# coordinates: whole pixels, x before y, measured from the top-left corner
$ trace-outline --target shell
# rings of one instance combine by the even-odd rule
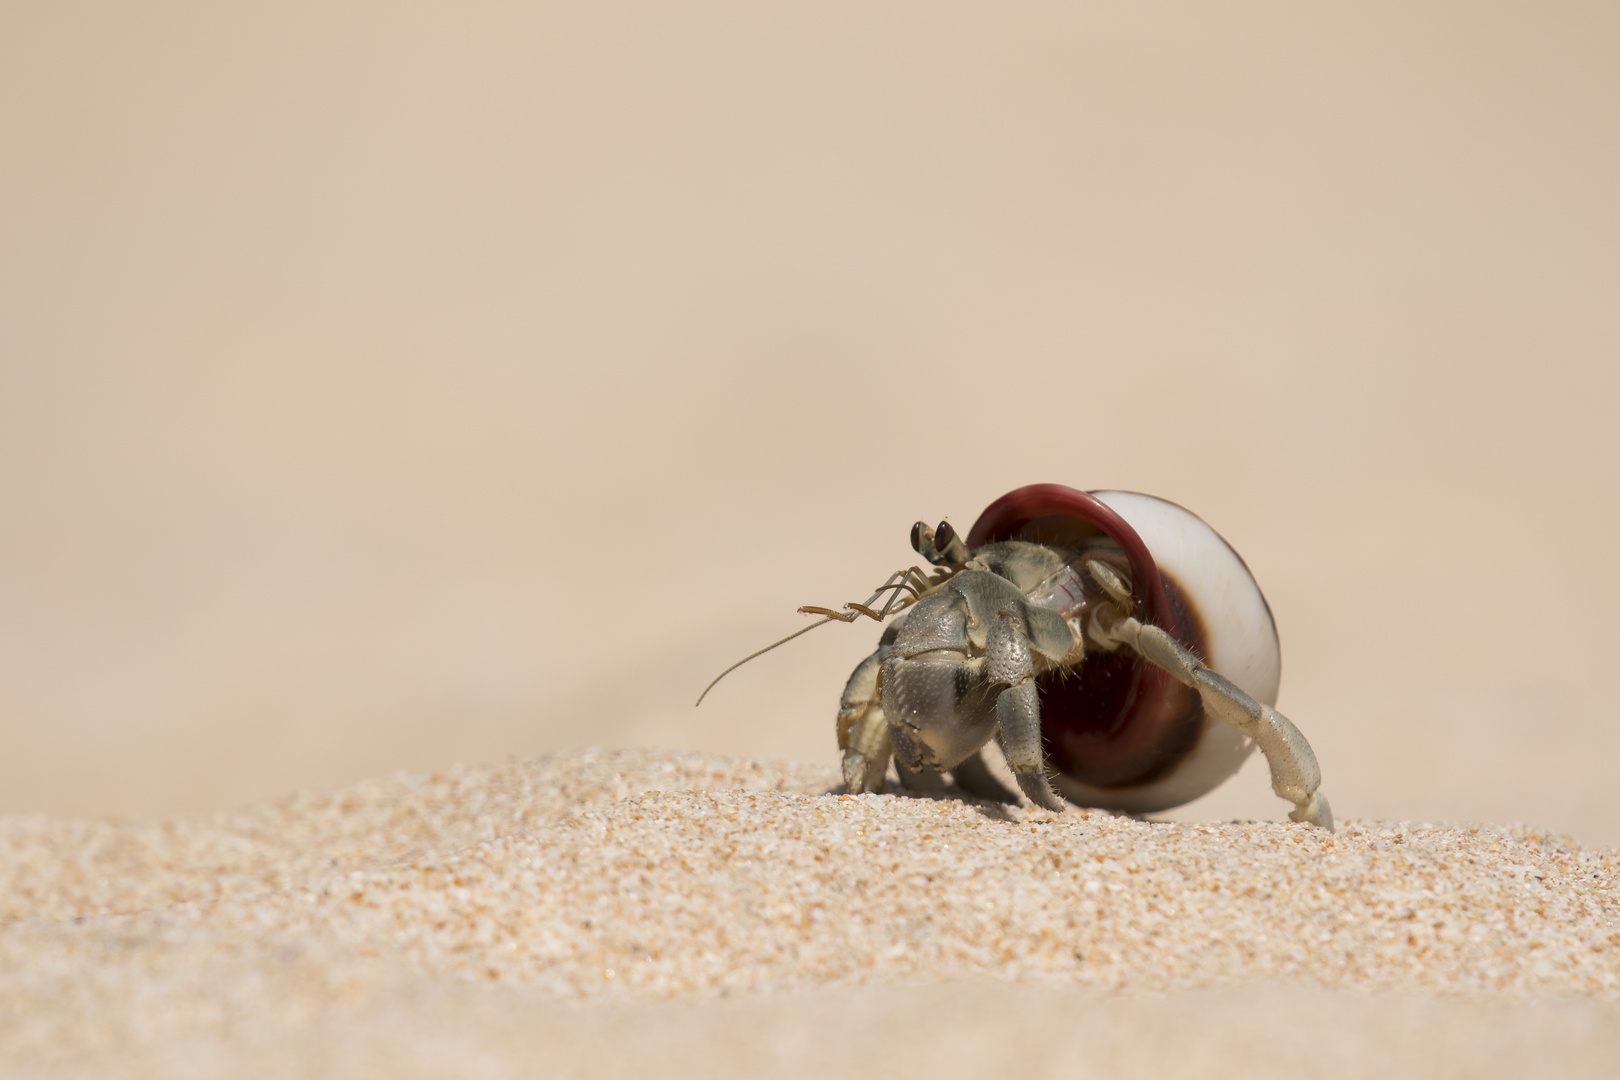
[[[1044,542],[1106,537],[1117,545],[1129,566],[1138,619],[1161,626],[1257,701],[1275,705],[1280,679],[1280,647],[1271,611],[1246,564],[1217,532],[1196,515],[1175,503],[1140,493],[1117,491],[1084,492],[1058,485],[1032,485],[1007,494],[987,508],[966,537],[969,548],[1008,538]],[[1076,677],[1041,681],[1043,735],[1057,790],[1077,804],[1140,813],[1167,809],[1197,799],[1237,772],[1254,745],[1233,728],[1205,714],[1196,694],[1124,650],[1087,656]]]

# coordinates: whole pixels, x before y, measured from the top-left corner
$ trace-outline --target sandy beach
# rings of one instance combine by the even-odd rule
[[[1620,855],[1518,827],[1346,821],[1334,835],[1293,823],[1160,823],[1077,809],[1061,815],[959,799],[836,795],[831,770],[670,752],[588,751],[431,775],[404,775],[209,818],[137,826],[14,814],[1,819],[0,1052],[13,1075],[636,1075],[656,1064],[660,1075],[876,1075],[915,1065],[958,1076],[1017,1060],[1027,1075],[1122,1075],[1149,1064],[1171,1075],[1206,1075],[1213,1062],[1254,1075],[1520,1075],[1529,1061],[1595,1077],[1620,1049]]]

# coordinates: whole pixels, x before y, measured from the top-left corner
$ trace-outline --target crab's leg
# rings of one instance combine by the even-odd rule
[[[881,793],[885,786],[885,777],[893,750],[888,723],[878,697],[878,681],[885,650],[880,648],[860,663],[851,675],[841,698],[837,721],[838,744],[844,753],[842,766],[847,791],[852,794],[867,792]]]
[[[988,632],[986,647],[986,676],[991,683],[1003,686],[995,698],[1000,741],[1005,757],[1025,795],[1033,802],[1047,809],[1060,812],[1065,808],[1064,802],[1052,789],[1046,774],[1041,737],[1039,703],[1030,645],[1022,620],[1015,611],[999,611]]]
[[[1164,630],[1127,616],[1109,629],[1109,636],[1132,647],[1137,653],[1181,682],[1197,691],[1207,712],[1254,739],[1269,763],[1273,792],[1296,806],[1289,816],[1295,822],[1308,822],[1332,832],[1333,820],[1330,805],[1319,789],[1321,771],[1306,738],[1285,716],[1258,702],[1202,662]]]

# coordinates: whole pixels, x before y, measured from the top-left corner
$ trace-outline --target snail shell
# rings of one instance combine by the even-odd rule
[[[969,548],[1008,539],[1067,545],[1083,544],[1123,564],[1130,577],[1137,618],[1161,626],[1257,701],[1274,706],[1280,681],[1280,646],[1269,606],[1245,563],[1217,532],[1196,515],[1175,503],[1140,493],[1117,491],[1084,492],[1058,485],[1031,485],[1005,495],[985,510],[966,538]],[[1040,681],[1043,738],[1056,789],[1076,804],[1140,813],[1176,807],[1211,791],[1239,769],[1254,744],[1235,729],[1205,713],[1197,695],[1126,649],[1111,653],[1091,651],[1076,672],[1043,676]]]

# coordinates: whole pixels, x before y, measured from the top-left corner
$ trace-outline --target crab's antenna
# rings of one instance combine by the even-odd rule
[[[894,572],[862,605],[852,602],[845,605],[846,612],[838,612],[825,608],[806,606],[798,609],[801,613],[820,614],[823,618],[778,641],[743,658],[720,673],[704,690],[694,705],[699,705],[713,687],[727,675],[744,664],[828,622],[834,621],[851,622],[860,614],[879,622],[891,614],[898,613],[917,601],[927,592],[952,576],[955,571],[943,570],[932,580],[916,567]],[[890,594],[887,601],[879,611],[871,607],[886,591]]]
[[[724,670],[706,687],[697,700],[695,707],[700,706],[702,701],[709,691],[728,674],[744,664],[828,622],[835,621],[832,617],[826,617],[799,630],[794,633],[743,658]]]
[[[903,581],[911,576],[912,570],[896,572],[868,598],[865,605],[851,603],[845,606],[853,610],[848,614],[837,613],[827,609],[807,607],[799,608],[801,612],[824,615],[823,619],[743,658],[720,673],[704,690],[694,705],[699,705],[710,690],[728,674],[744,664],[828,622],[854,620],[856,611],[881,622],[889,613],[899,593],[899,587],[911,590],[914,598],[919,595],[916,589],[906,583],[896,587],[897,579]],[[871,610],[869,606],[877,601],[885,591],[895,590],[881,613]]]
[[[884,611],[887,612],[896,602],[903,602],[906,606],[922,597],[922,593],[907,581],[901,581],[888,584],[879,589],[877,595],[881,595],[883,592],[892,590],[893,594],[885,605]],[[900,595],[902,589],[910,594],[910,599],[902,601]]]

